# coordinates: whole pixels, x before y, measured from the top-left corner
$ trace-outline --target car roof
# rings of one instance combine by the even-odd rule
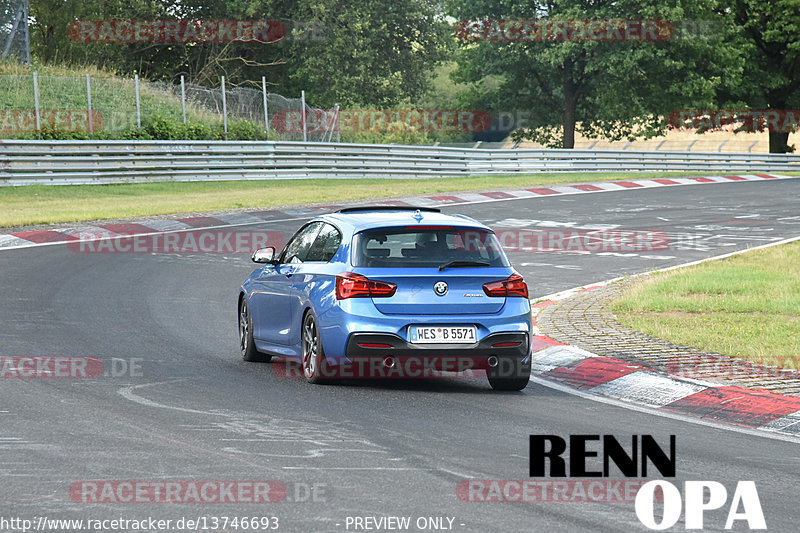
[[[420,209],[419,213],[414,209],[405,208],[389,209],[384,207],[374,210],[366,209],[355,211],[339,212],[327,214],[317,217],[317,220],[332,222],[342,230],[352,233],[357,233],[366,229],[382,227],[405,226],[426,226],[437,225],[483,229],[491,231],[487,226],[465,215],[453,214],[447,214],[430,210]]]

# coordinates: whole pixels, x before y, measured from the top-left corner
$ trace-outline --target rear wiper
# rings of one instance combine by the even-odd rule
[[[450,267],[473,267],[471,266],[480,267],[487,267],[491,265],[487,262],[479,261],[474,261],[454,260],[439,266],[438,269],[440,271]]]

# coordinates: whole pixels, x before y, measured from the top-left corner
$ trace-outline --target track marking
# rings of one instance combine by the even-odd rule
[[[118,390],[119,394],[128,400],[144,406],[164,409],[168,409],[195,414],[200,414],[216,416],[228,416],[222,413],[198,410],[161,404],[138,395],[133,391],[142,388],[156,386],[175,383],[184,382],[188,379],[177,379],[168,381],[149,383],[125,387]]]
[[[341,448],[319,449],[313,449],[307,450],[307,454],[303,455],[293,455],[257,452],[250,452],[244,451],[231,447],[224,447],[221,451],[233,454],[253,455],[267,457],[299,459],[309,459],[322,458],[331,452],[340,452],[347,453],[351,452],[366,453],[389,453],[385,450],[379,449],[355,449]]]
[[[126,238],[159,234],[184,232],[269,224],[275,222],[285,222],[301,220],[306,220],[324,213],[318,212],[308,212],[302,216],[271,220],[266,219],[261,222],[245,222],[204,227],[175,230],[166,232],[158,231],[149,233],[131,234],[125,234],[114,237],[106,236],[84,241],[89,242],[94,240]],[[445,204],[436,201],[427,196],[411,197],[405,197],[421,207],[433,205],[443,207],[489,203],[547,198],[550,194],[541,194],[537,196],[524,195],[508,198],[489,198],[481,197],[460,202],[450,202]],[[570,185],[550,187],[557,193],[557,198],[582,194],[590,194],[624,192],[635,190],[668,187],[672,186],[653,182],[653,180],[639,179],[642,189],[613,188],[588,191],[577,189]],[[0,251],[21,249],[44,246],[63,245],[75,240],[40,243],[10,247],[0,247]],[[689,180],[692,178],[681,178],[676,186],[698,184]],[[779,180],[786,180],[799,179],[794,176],[779,176]],[[726,183],[736,183],[727,180],[715,181],[707,184]],[[287,213],[298,212],[300,209],[287,209],[281,211]],[[769,180],[763,179],[757,180],[750,180],[746,183],[755,183]],[[391,200],[373,199],[377,204]],[[462,193],[460,197],[467,197],[469,193]],[[613,184],[613,182],[597,182],[603,184]],[[63,231],[69,231],[74,228],[67,228]],[[308,210],[308,206],[301,206]],[[508,189],[514,191],[518,189]]]
[[[436,471],[440,469],[432,468],[408,467],[324,467],[302,466],[285,466],[281,469],[288,470],[320,470],[343,471],[347,471],[351,470],[356,471]]]
[[[585,392],[538,377],[532,376],[530,381],[554,390],[589,400],[631,410],[642,413],[694,424],[753,436],[757,436],[794,443],[800,443],[800,438],[758,429],[735,426],[703,419],[695,418],[667,411],[657,409]]]
[[[166,231],[155,231],[146,233],[122,234],[112,236],[110,230],[104,230],[109,234],[92,239],[73,240],[69,241],[68,240],[52,242],[39,243],[10,247],[0,247],[0,251],[20,249],[47,246],[61,245],[79,242],[92,242],[104,240],[115,240],[125,238],[142,237],[175,233],[193,232],[244,226],[263,225],[273,223],[307,220],[317,215],[310,214],[311,216],[296,217],[281,219],[268,220],[266,219],[260,222],[246,222],[203,227],[191,227],[183,229],[177,229]],[[161,222],[157,220],[152,223]]]

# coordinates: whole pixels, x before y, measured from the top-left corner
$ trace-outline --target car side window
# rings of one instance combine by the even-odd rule
[[[306,257],[320,229],[324,224],[321,222],[313,222],[300,230],[287,244],[281,258],[281,263],[301,263],[306,261]]]
[[[338,249],[341,242],[341,234],[337,228],[329,224],[325,223],[319,232],[312,246],[307,255],[305,261],[312,261],[329,262],[333,257]]]

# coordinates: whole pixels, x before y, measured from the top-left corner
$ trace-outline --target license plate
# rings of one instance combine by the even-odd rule
[[[477,342],[476,337],[476,328],[471,326],[415,326],[411,327],[410,338],[410,343],[456,343],[469,344]]]

